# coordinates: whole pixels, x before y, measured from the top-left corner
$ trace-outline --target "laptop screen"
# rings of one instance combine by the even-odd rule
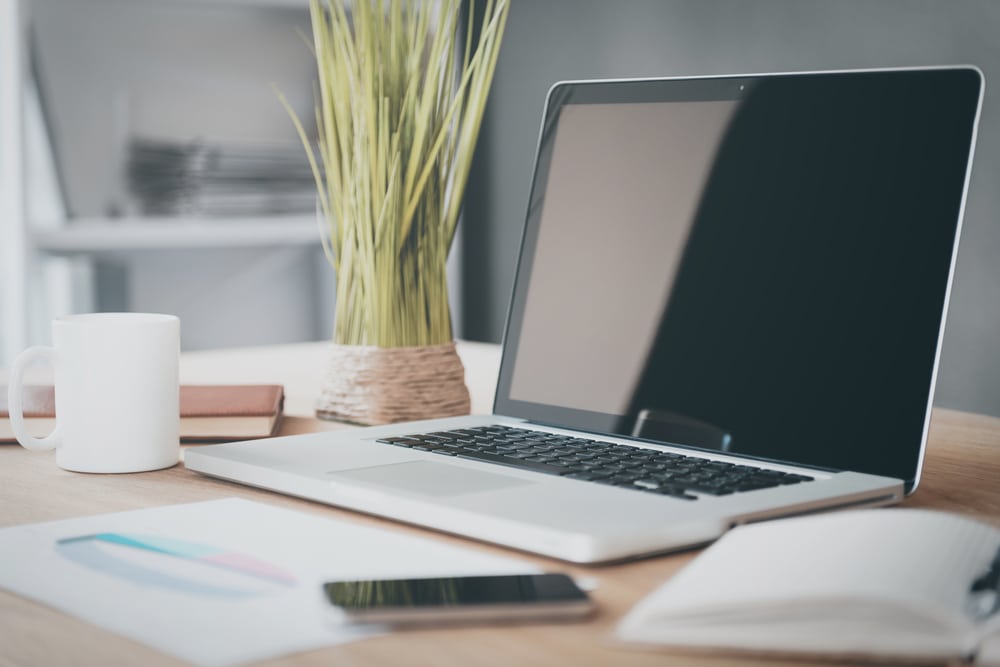
[[[546,424],[713,450],[833,470],[852,470],[900,478],[912,485],[919,471],[980,98],[981,76],[972,67],[674,80],[573,82],[555,85],[548,98],[506,337],[495,412]]]

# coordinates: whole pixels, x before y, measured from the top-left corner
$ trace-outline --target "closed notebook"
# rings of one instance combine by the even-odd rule
[[[787,657],[859,658],[912,664],[969,661],[986,665],[1000,665],[1000,622],[997,614],[1000,579],[1000,530],[986,524],[947,513],[918,510],[860,510],[782,520],[734,528],[636,606],[618,625],[617,638],[628,643],[683,652],[743,653]]]
[[[182,440],[202,441],[207,440],[230,440],[266,437],[274,434],[279,426],[282,414],[284,394],[282,385],[183,385],[180,389],[180,435]],[[55,423],[55,411],[54,392],[52,386],[25,386],[23,407],[28,429],[32,434],[43,435],[51,431]],[[0,385],[0,441],[11,442],[15,440],[11,429],[7,404],[7,388]]]

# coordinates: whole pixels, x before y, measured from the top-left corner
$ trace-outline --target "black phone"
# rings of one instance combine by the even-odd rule
[[[577,619],[592,613],[594,603],[566,574],[550,574],[532,575],[465,576],[461,577],[344,581],[327,582],[323,587],[327,601],[343,614],[342,621],[360,623],[419,624],[450,622],[468,622]]]

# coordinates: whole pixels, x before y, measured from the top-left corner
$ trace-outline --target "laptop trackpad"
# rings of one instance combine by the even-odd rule
[[[411,493],[436,496],[444,496],[496,490],[535,483],[516,477],[485,472],[463,467],[424,461],[407,462],[374,466],[352,470],[329,473],[331,482],[342,480],[356,481],[386,487]]]

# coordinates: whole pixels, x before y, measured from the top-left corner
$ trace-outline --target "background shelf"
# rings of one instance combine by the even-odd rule
[[[320,228],[315,216],[284,216],[234,219],[150,218],[91,219],[82,218],[60,227],[34,229],[31,233],[31,243],[39,250],[56,254],[93,254],[145,250],[179,250],[197,248],[273,247],[320,245]]]

